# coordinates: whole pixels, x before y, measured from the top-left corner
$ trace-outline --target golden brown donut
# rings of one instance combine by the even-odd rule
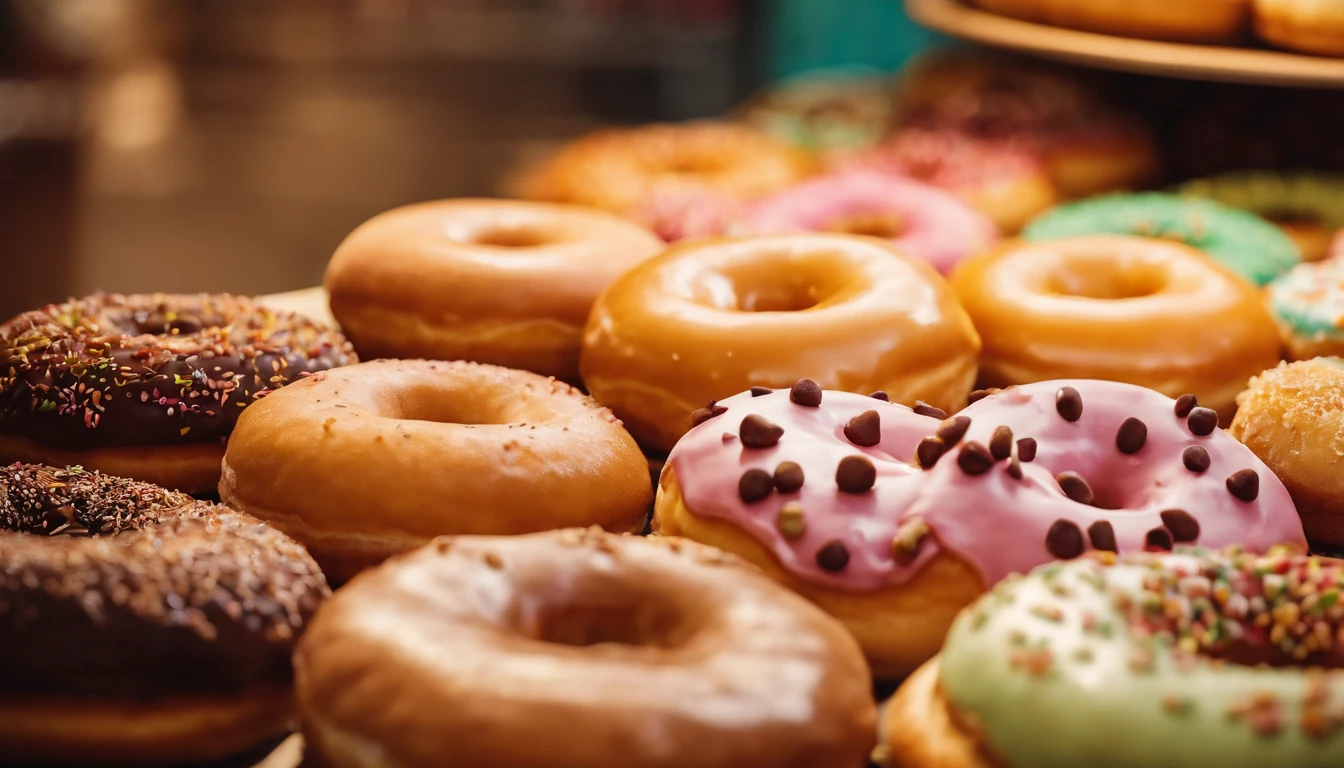
[[[806,375],[823,387],[863,393],[884,389],[893,401],[912,405],[917,399],[948,411],[964,406],[975,376],[979,338],[945,282],[927,265],[915,261],[880,239],[843,235],[816,234],[714,239],[679,245],[622,276],[596,302],[585,333],[579,369],[591,393],[615,412],[643,447],[664,454],[691,426],[689,414],[709,402],[755,386],[788,387]]]
[[[499,768],[742,768],[860,768],[874,743],[876,719],[867,667],[853,638],[818,609],[719,550],[673,539],[629,537],[572,529],[525,536],[444,538],[357,577],[322,610],[295,654],[297,689],[308,744],[330,768],[410,768],[457,765]]]
[[[1334,0],[1254,0],[1254,26],[1258,35],[1274,45],[1304,53],[1339,57],[1344,56],[1344,6]]]
[[[1061,378],[1103,379],[1143,385],[1174,398],[1189,392],[1228,421],[1235,408],[1235,398],[1249,379],[1280,359],[1276,325],[1256,288],[1198,251],[1174,242],[1126,236],[1088,236],[1049,241],[1009,243],[994,252],[963,261],[950,281],[985,342],[980,368],[982,386],[997,387]]]
[[[619,274],[663,250],[665,244],[648,230],[604,212],[559,205],[517,201],[462,199],[415,204],[384,212],[357,228],[337,249],[327,269],[325,281],[334,315],[364,357],[462,359],[517,368],[576,382],[581,331],[595,297]]]
[[[1176,2],[1161,0],[971,0],[972,4],[992,12],[1034,22],[1119,36],[1204,43],[1234,42],[1244,33],[1250,18],[1252,0],[1180,0]]]
[[[613,414],[567,384],[526,372],[466,362],[376,361],[318,375],[269,397],[241,419],[225,453],[219,493],[224,503],[269,521],[307,545],[332,580],[340,582],[391,555],[413,549],[439,534],[519,534],[577,525],[599,525],[613,531],[638,531],[643,527],[652,498],[647,461]]]

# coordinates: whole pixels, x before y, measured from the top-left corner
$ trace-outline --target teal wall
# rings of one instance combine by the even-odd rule
[[[887,71],[897,70],[910,58],[940,39],[937,35],[914,24],[904,13],[902,0],[767,0],[769,30],[767,34],[765,74],[771,80],[816,69],[860,65]]]

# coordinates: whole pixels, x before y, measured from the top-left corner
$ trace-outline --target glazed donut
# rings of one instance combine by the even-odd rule
[[[1250,451],[1216,428],[1216,415],[1187,396],[1178,402],[1137,386],[1101,381],[1042,382],[988,395],[944,422],[876,398],[822,390],[806,379],[790,390],[747,392],[719,402],[719,411],[677,443],[662,474],[654,519],[654,530],[720,547],[753,562],[842,621],[858,639],[878,677],[898,679],[935,654],[956,612],[1000,579],[1050,560],[1076,557],[1088,549],[1131,551],[1196,541],[1213,546],[1239,544],[1260,550],[1284,541],[1306,545],[1289,493]]]
[[[1255,768],[1268,765],[1296,768],[1337,765],[1344,759],[1339,702],[1344,699],[1344,676],[1337,670],[1344,656],[1344,607],[1337,599],[1344,580],[1342,561],[1309,557],[1286,548],[1262,556],[1193,549],[1172,554],[1140,553],[1119,558],[1106,554],[1039,568],[1025,578],[1002,584],[959,617],[938,659],[922,668],[901,688],[884,713],[886,766],[905,768],[1059,767],[1103,764],[1120,768],[1145,766]]]
[[[689,414],[707,402],[753,386],[788,386],[805,371],[816,371],[822,386],[860,392],[886,390],[894,401],[912,403],[920,398],[946,410],[960,407],[971,390],[980,345],[976,333],[943,280],[931,269],[876,239],[834,234],[729,238],[680,244],[620,277],[596,302],[585,332],[579,370],[592,395],[613,410],[641,445],[653,453],[666,453],[691,426]]]
[[[1252,380],[1247,390],[1240,396],[1238,413],[1228,431],[1245,444],[1277,474],[1293,496],[1309,539],[1316,547],[1344,553],[1344,447],[1340,447],[1344,434],[1344,403],[1339,395],[1344,389],[1344,362],[1337,358],[1318,358],[1271,368]]]
[[[1034,154],[1007,142],[976,138],[959,131],[907,128],[899,131],[872,148],[859,152],[833,153],[827,163],[841,171],[859,169],[872,170],[916,179],[949,191],[992,220],[1003,233],[1014,234],[1028,221],[1058,203],[1058,194],[1041,161]]]
[[[1160,0],[1001,0],[971,0],[972,4],[990,12],[1038,23],[1124,37],[1204,43],[1224,43],[1236,41],[1245,33],[1250,17],[1252,0],[1185,0],[1173,3]]]
[[[1254,24],[1256,33],[1271,44],[1292,50],[1312,54],[1337,57],[1344,56],[1344,8],[1332,0],[1254,0]]]
[[[224,503],[269,521],[306,544],[331,580],[341,583],[363,568],[420,545],[439,534],[518,534],[591,523],[616,531],[641,531],[653,496],[646,459],[612,414],[568,385],[530,373],[466,362],[374,361],[314,376],[261,402],[239,422],[225,453],[219,492]]]
[[[226,295],[94,295],[28,312],[0,325],[0,460],[81,466],[193,493],[211,491],[217,485],[224,441],[245,407],[272,391],[309,373],[355,362],[355,355],[340,333],[299,316],[262,307],[245,298]]]
[[[1292,240],[1275,226],[1255,215],[1210,201],[1163,193],[1143,193],[1128,195],[1113,195],[1062,205],[1037,218],[1024,229],[1023,238],[1040,241],[1099,234],[1126,235],[1169,240],[1188,245],[1207,254],[1227,268],[1257,285],[1264,285],[1299,262],[1302,258]]]
[[[1344,261],[1333,260],[1316,263],[1300,264],[1273,281],[1267,289],[1268,306],[1275,316],[1289,360],[1304,360],[1320,356],[1338,356],[1344,354]]]
[[[465,765],[498,768],[594,768],[617,765],[626,768],[796,768],[864,766],[874,741],[876,717],[867,665],[852,638],[823,613],[723,552],[680,540],[629,537],[573,529],[525,536],[445,538],[360,576],[323,608],[295,654],[298,696],[309,744],[331,768],[355,768]]]
[[[290,656],[293,643],[329,590],[320,570],[299,544],[254,519],[150,484],[79,469],[14,464],[0,468],[0,751],[7,763],[119,764],[136,765],[213,761],[231,756],[285,734],[293,714]]]
[[[832,69],[814,70],[779,81],[755,95],[736,112],[739,120],[748,125],[805,150],[822,151],[866,146],[876,141],[888,127],[892,109],[891,77],[885,73],[866,68],[841,67]]]
[[[743,234],[782,234],[804,232],[835,232],[889,239],[900,251],[927,262],[942,274],[947,274],[958,261],[993,244],[998,238],[997,228],[990,220],[948,192],[919,182],[870,171],[857,171],[814,179],[753,204],[737,231]]]
[[[1211,199],[1228,206],[1249,211],[1277,225],[1296,245],[1303,260],[1310,262],[1320,261],[1329,255],[1333,238],[1344,225],[1344,177],[1312,173],[1284,174],[1253,172],[1239,172],[1190,182],[1179,188],[1182,194]]]
[[[1173,397],[1191,391],[1227,420],[1235,409],[1235,398],[1250,377],[1278,362],[1280,344],[1274,321],[1255,288],[1191,248],[1175,243],[1133,237],[1096,236],[1035,243],[1013,242],[990,254],[965,261],[952,277],[952,286],[984,339],[980,378],[983,386],[996,387],[1062,377],[1097,378],[1141,384]]]
[[[366,357],[461,359],[519,368],[577,383],[578,339],[594,298],[620,273],[663,250],[664,244],[653,234],[612,214],[566,206],[516,201],[461,199],[417,204],[382,213],[359,227],[338,247],[327,268],[325,281],[333,313],[359,352]]]

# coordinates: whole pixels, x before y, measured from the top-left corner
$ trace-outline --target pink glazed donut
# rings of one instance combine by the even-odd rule
[[[802,232],[837,232],[886,238],[908,254],[927,262],[946,276],[958,261],[995,243],[999,231],[991,221],[952,194],[929,184],[871,171],[854,171],[811,180],[756,202],[748,210],[736,231],[746,234],[784,234]]]
[[[696,417],[701,422],[673,448],[661,477],[653,527],[661,534],[685,536],[740,555],[834,614],[857,636],[879,678],[905,675],[936,652],[953,617],[994,583],[1050,561],[1077,557],[1089,550],[1134,551],[1171,549],[1176,543],[1261,550],[1282,542],[1306,546],[1300,521],[1285,487],[1250,450],[1217,428],[1217,415],[1185,396],[1176,401],[1139,386],[1099,381],[1044,382],[992,393],[951,418],[923,404],[912,410],[871,397],[823,390],[805,379],[788,391],[753,390],[716,403]]]

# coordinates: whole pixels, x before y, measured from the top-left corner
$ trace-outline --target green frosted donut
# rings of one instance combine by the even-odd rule
[[[1320,262],[1298,265],[1274,280],[1267,289],[1268,304],[1281,329],[1291,359],[1305,359],[1318,356],[1344,354],[1344,260],[1332,259]]]
[[[1059,206],[1031,222],[1023,232],[1025,238],[1038,241],[1090,234],[1126,234],[1177,240],[1207,253],[1220,263],[1258,285],[1263,285],[1301,260],[1294,242],[1272,224],[1252,214],[1206,200],[1161,193],[1144,193],[1103,196]]]
[[[737,112],[743,122],[803,149],[817,151],[860,148],[874,143],[887,128],[892,109],[891,76],[861,67],[838,67],[802,73],[778,82],[754,96]]]
[[[1344,672],[1309,665],[1339,665],[1344,651],[1344,562],[1286,552],[1258,556],[1191,550],[1174,554],[1139,553],[1114,562],[1114,556],[1093,557],[1049,565],[1003,583],[962,613],[950,632],[937,669],[943,696],[959,721],[979,724],[979,742],[1007,766],[1042,768],[1085,766],[1135,766],[1248,768],[1344,765]],[[1247,666],[1250,658],[1276,666]]]

